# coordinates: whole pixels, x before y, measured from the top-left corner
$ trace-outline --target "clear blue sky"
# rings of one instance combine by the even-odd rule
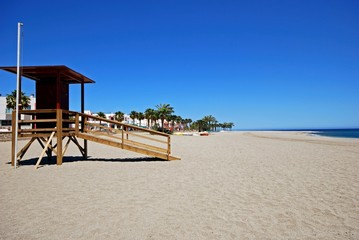
[[[0,7],[0,66],[16,66],[17,21],[23,22],[23,50],[22,65],[66,65],[97,82],[86,86],[86,108],[94,112],[143,111],[162,103],[168,103],[175,108],[175,114],[196,120],[206,115],[213,115],[221,122],[233,122],[237,129],[299,128],[359,127],[359,1],[332,0],[296,0],[200,1],[144,1],[5,1]],[[6,95],[16,88],[16,75],[0,71],[0,94]],[[78,110],[80,87],[71,87],[71,110]],[[34,82],[24,79],[23,89],[27,94],[34,93]]]

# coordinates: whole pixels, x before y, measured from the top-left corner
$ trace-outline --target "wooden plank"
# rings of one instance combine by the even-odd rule
[[[44,123],[53,122],[55,123],[56,121],[56,119],[35,119],[33,120],[19,120],[19,123],[23,124],[34,123],[41,123],[46,122]]]
[[[32,137],[34,138],[30,138],[32,139],[21,149],[17,155],[17,158],[19,158],[19,162],[21,160],[29,148],[36,138]]]
[[[75,133],[78,134],[79,132],[79,114],[76,114],[75,121]]]
[[[122,146],[121,144],[123,150],[124,144],[124,129],[122,129],[121,134],[121,140]],[[128,139],[128,138],[127,137],[127,139]]]
[[[92,131],[88,132],[88,134],[99,135],[99,136],[103,136],[114,139],[121,140],[122,140],[122,138],[112,135],[107,134],[107,133],[95,131]]]
[[[119,146],[122,144],[112,141],[97,137],[86,134],[80,133],[79,132],[78,137],[83,138],[83,139],[92,141],[97,142],[103,144],[114,146],[118,147]]]
[[[168,136],[167,141],[167,155],[170,156],[171,152],[171,145],[170,136]]]
[[[30,115],[41,113],[55,113],[56,111],[56,109],[38,109],[34,110],[22,110],[18,112],[21,114],[29,114],[27,115],[32,114]]]
[[[40,155],[40,156],[35,166],[35,169],[37,169],[43,157],[47,150],[49,145],[50,145],[51,142],[53,137],[54,137],[55,133],[56,132],[53,132],[47,142],[41,154]]]
[[[21,133],[25,133],[38,132],[52,132],[56,129],[54,128],[38,128],[36,129],[19,129],[20,134]]]
[[[54,123],[58,120],[54,119],[35,119],[33,120],[19,120],[19,123],[21,124],[25,124],[42,123],[49,123],[53,122]],[[70,123],[75,123],[75,120],[65,119],[63,119],[63,122]]]
[[[62,121],[66,123],[75,123],[75,119],[63,119]]]
[[[51,132],[47,132],[49,133],[43,132],[45,133],[32,133],[20,134],[19,137],[24,138],[41,137],[49,137],[51,134]],[[63,136],[71,136],[75,135],[74,132],[65,132],[64,131]]]
[[[41,140],[43,139],[37,138],[36,138],[40,145],[44,150],[45,146],[42,142]],[[46,142],[46,141],[45,140],[45,142]]]
[[[144,149],[149,149],[155,151],[166,153],[167,153],[167,149],[165,148],[156,147],[151,145],[141,143],[130,140],[125,140],[124,144],[130,145],[137,146]]]
[[[134,133],[131,131],[125,131],[125,133],[131,135],[146,139],[162,143],[167,143],[167,141],[157,139],[146,136],[144,136],[140,134]]]
[[[106,126],[96,123],[87,122],[86,124],[92,126],[101,128],[108,129],[109,130],[114,128],[111,128],[107,126]]]
[[[56,152],[55,146],[53,146],[50,144],[48,148],[50,148],[51,152],[52,150],[57,156],[57,150]],[[40,139],[46,144],[47,141],[42,137],[38,138]]]
[[[75,132],[75,128],[62,128],[62,132],[64,132],[62,133],[71,131]]]
[[[57,129],[54,128],[38,128],[34,129],[22,129],[18,131],[21,133],[32,133],[41,132],[39,133],[49,132],[48,136],[49,135],[54,131]],[[62,128],[63,131],[67,132],[71,132],[71,131],[75,132],[75,128]]]
[[[65,153],[71,140],[71,139],[69,136],[68,139],[65,145],[64,149],[62,153],[62,155],[63,157]]]
[[[169,160],[167,154],[160,153],[145,149],[143,149],[136,147],[128,145],[124,145],[124,149],[128,150],[142,154],[159,158],[165,160]]]
[[[85,156],[85,151],[83,147],[82,149],[82,147],[77,140],[76,137],[70,136],[72,137],[69,137],[75,144],[78,148],[83,156],[84,158]]]
[[[82,105],[81,114],[81,132],[85,132],[85,123],[86,123],[88,119],[86,115],[84,115],[84,105]],[[84,151],[84,155],[83,155],[85,159],[87,159],[88,153],[88,149],[87,140],[84,140],[83,144],[84,148],[83,146]],[[83,98],[83,93],[82,96]]]

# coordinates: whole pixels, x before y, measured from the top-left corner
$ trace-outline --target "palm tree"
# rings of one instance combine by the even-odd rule
[[[191,127],[187,124],[191,124],[193,122],[192,119],[187,118],[184,120],[185,124],[185,128],[189,128],[188,129]]]
[[[159,118],[159,116],[158,111],[154,110],[154,113],[151,119],[152,125],[153,128],[153,122],[156,128],[158,124],[157,122]]]
[[[228,127],[231,131],[234,125],[234,123],[230,122],[228,123]]]
[[[216,122],[215,120],[213,124],[214,128],[215,133],[217,131],[217,127],[219,127],[219,123],[216,119]]]
[[[118,111],[116,112],[115,113],[115,120],[121,122],[124,120],[124,115],[126,114],[122,113],[124,112]]]
[[[175,120],[178,126],[178,129],[181,130],[182,129],[182,125],[184,121],[184,120],[181,116],[177,116],[177,118]]]
[[[155,114],[155,110],[150,108],[149,108],[145,110],[144,115],[147,120],[148,129],[149,128],[150,128],[152,124],[152,120],[153,120]]]
[[[135,124],[135,119],[137,118],[138,114],[136,111],[131,111],[130,114],[130,118],[132,119],[133,123],[134,126]]]
[[[99,112],[97,113],[98,117],[105,118],[106,118],[106,116],[103,112]]]
[[[170,116],[166,118],[168,119],[166,120],[171,121],[171,129],[173,132],[174,128],[174,124],[175,126],[174,122],[177,120],[178,116],[174,115],[170,115]]]
[[[157,107],[157,111],[159,119],[161,119],[162,132],[163,131],[164,133],[164,120],[168,118],[172,113],[174,113],[173,107],[170,106],[170,104],[161,104],[156,106]]]
[[[99,112],[97,113],[98,117],[105,118],[106,118],[106,116],[103,112]],[[100,125],[102,123],[101,119],[100,121]]]
[[[221,125],[222,129],[224,130],[228,129],[232,130],[232,129],[234,125],[234,123],[230,122],[226,122],[222,124]]]
[[[7,108],[15,110],[16,108],[16,99],[17,91],[15,90],[11,92],[13,93],[7,95],[6,98],[6,106]],[[24,92],[21,92],[20,97],[21,104],[20,102],[19,107],[20,110],[27,109],[30,105],[30,98],[26,96]]]
[[[206,129],[207,122],[206,122],[202,119],[200,120],[198,120],[192,123],[191,128],[194,129],[198,129],[199,133],[200,132]]]
[[[209,116],[205,116],[202,120],[206,122],[207,124],[208,131],[209,130],[213,130],[214,126],[214,123],[217,121],[215,117],[211,115],[207,115]]]
[[[144,118],[144,114],[142,112],[138,112],[137,115],[137,117],[139,121],[139,125],[141,128],[141,120],[145,119]]]

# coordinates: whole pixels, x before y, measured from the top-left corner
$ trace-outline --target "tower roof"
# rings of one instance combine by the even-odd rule
[[[55,78],[60,77],[60,80],[69,84],[78,84],[83,82],[86,83],[96,83],[93,80],[71,69],[64,65],[56,65],[54,66],[21,66],[20,71],[21,69],[21,75],[27,78],[37,81],[45,81],[49,79],[53,79]],[[12,66],[8,67],[0,67],[0,69],[17,74],[17,66]]]

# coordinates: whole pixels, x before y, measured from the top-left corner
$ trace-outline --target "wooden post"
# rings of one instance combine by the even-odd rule
[[[79,131],[79,115],[80,114],[76,113],[75,118],[75,131],[76,137],[78,135]]]
[[[169,160],[169,157],[171,153],[171,147],[170,136],[168,136],[167,139],[167,160]]]
[[[15,155],[15,128],[16,120],[15,122],[16,114],[14,110],[12,113],[12,145],[11,162],[11,166],[14,166],[16,156],[17,152]]]
[[[57,122],[57,130],[56,128],[57,134],[57,165],[62,165],[62,160],[63,156],[62,151],[62,109],[58,109],[56,110]]]
[[[128,141],[129,137],[128,132],[127,134],[128,129],[129,128],[125,127],[126,134],[126,138]]]
[[[124,127],[122,124],[122,128],[120,129],[122,129],[121,134],[122,132],[121,136],[122,134],[121,138],[122,138],[121,142],[122,146],[122,150],[124,147]]]
[[[49,146],[50,145],[53,138],[55,134],[55,131],[54,131],[49,138],[41,154],[40,155],[40,156],[35,166],[35,169],[37,169],[43,157]]]
[[[85,92],[84,87],[84,79],[82,79],[81,86],[81,113],[85,114],[84,113],[84,101],[85,97],[84,96]],[[88,155],[87,144],[87,140],[84,140],[84,158],[87,159]],[[85,122],[84,116],[82,116],[82,128],[81,132],[84,132]]]

